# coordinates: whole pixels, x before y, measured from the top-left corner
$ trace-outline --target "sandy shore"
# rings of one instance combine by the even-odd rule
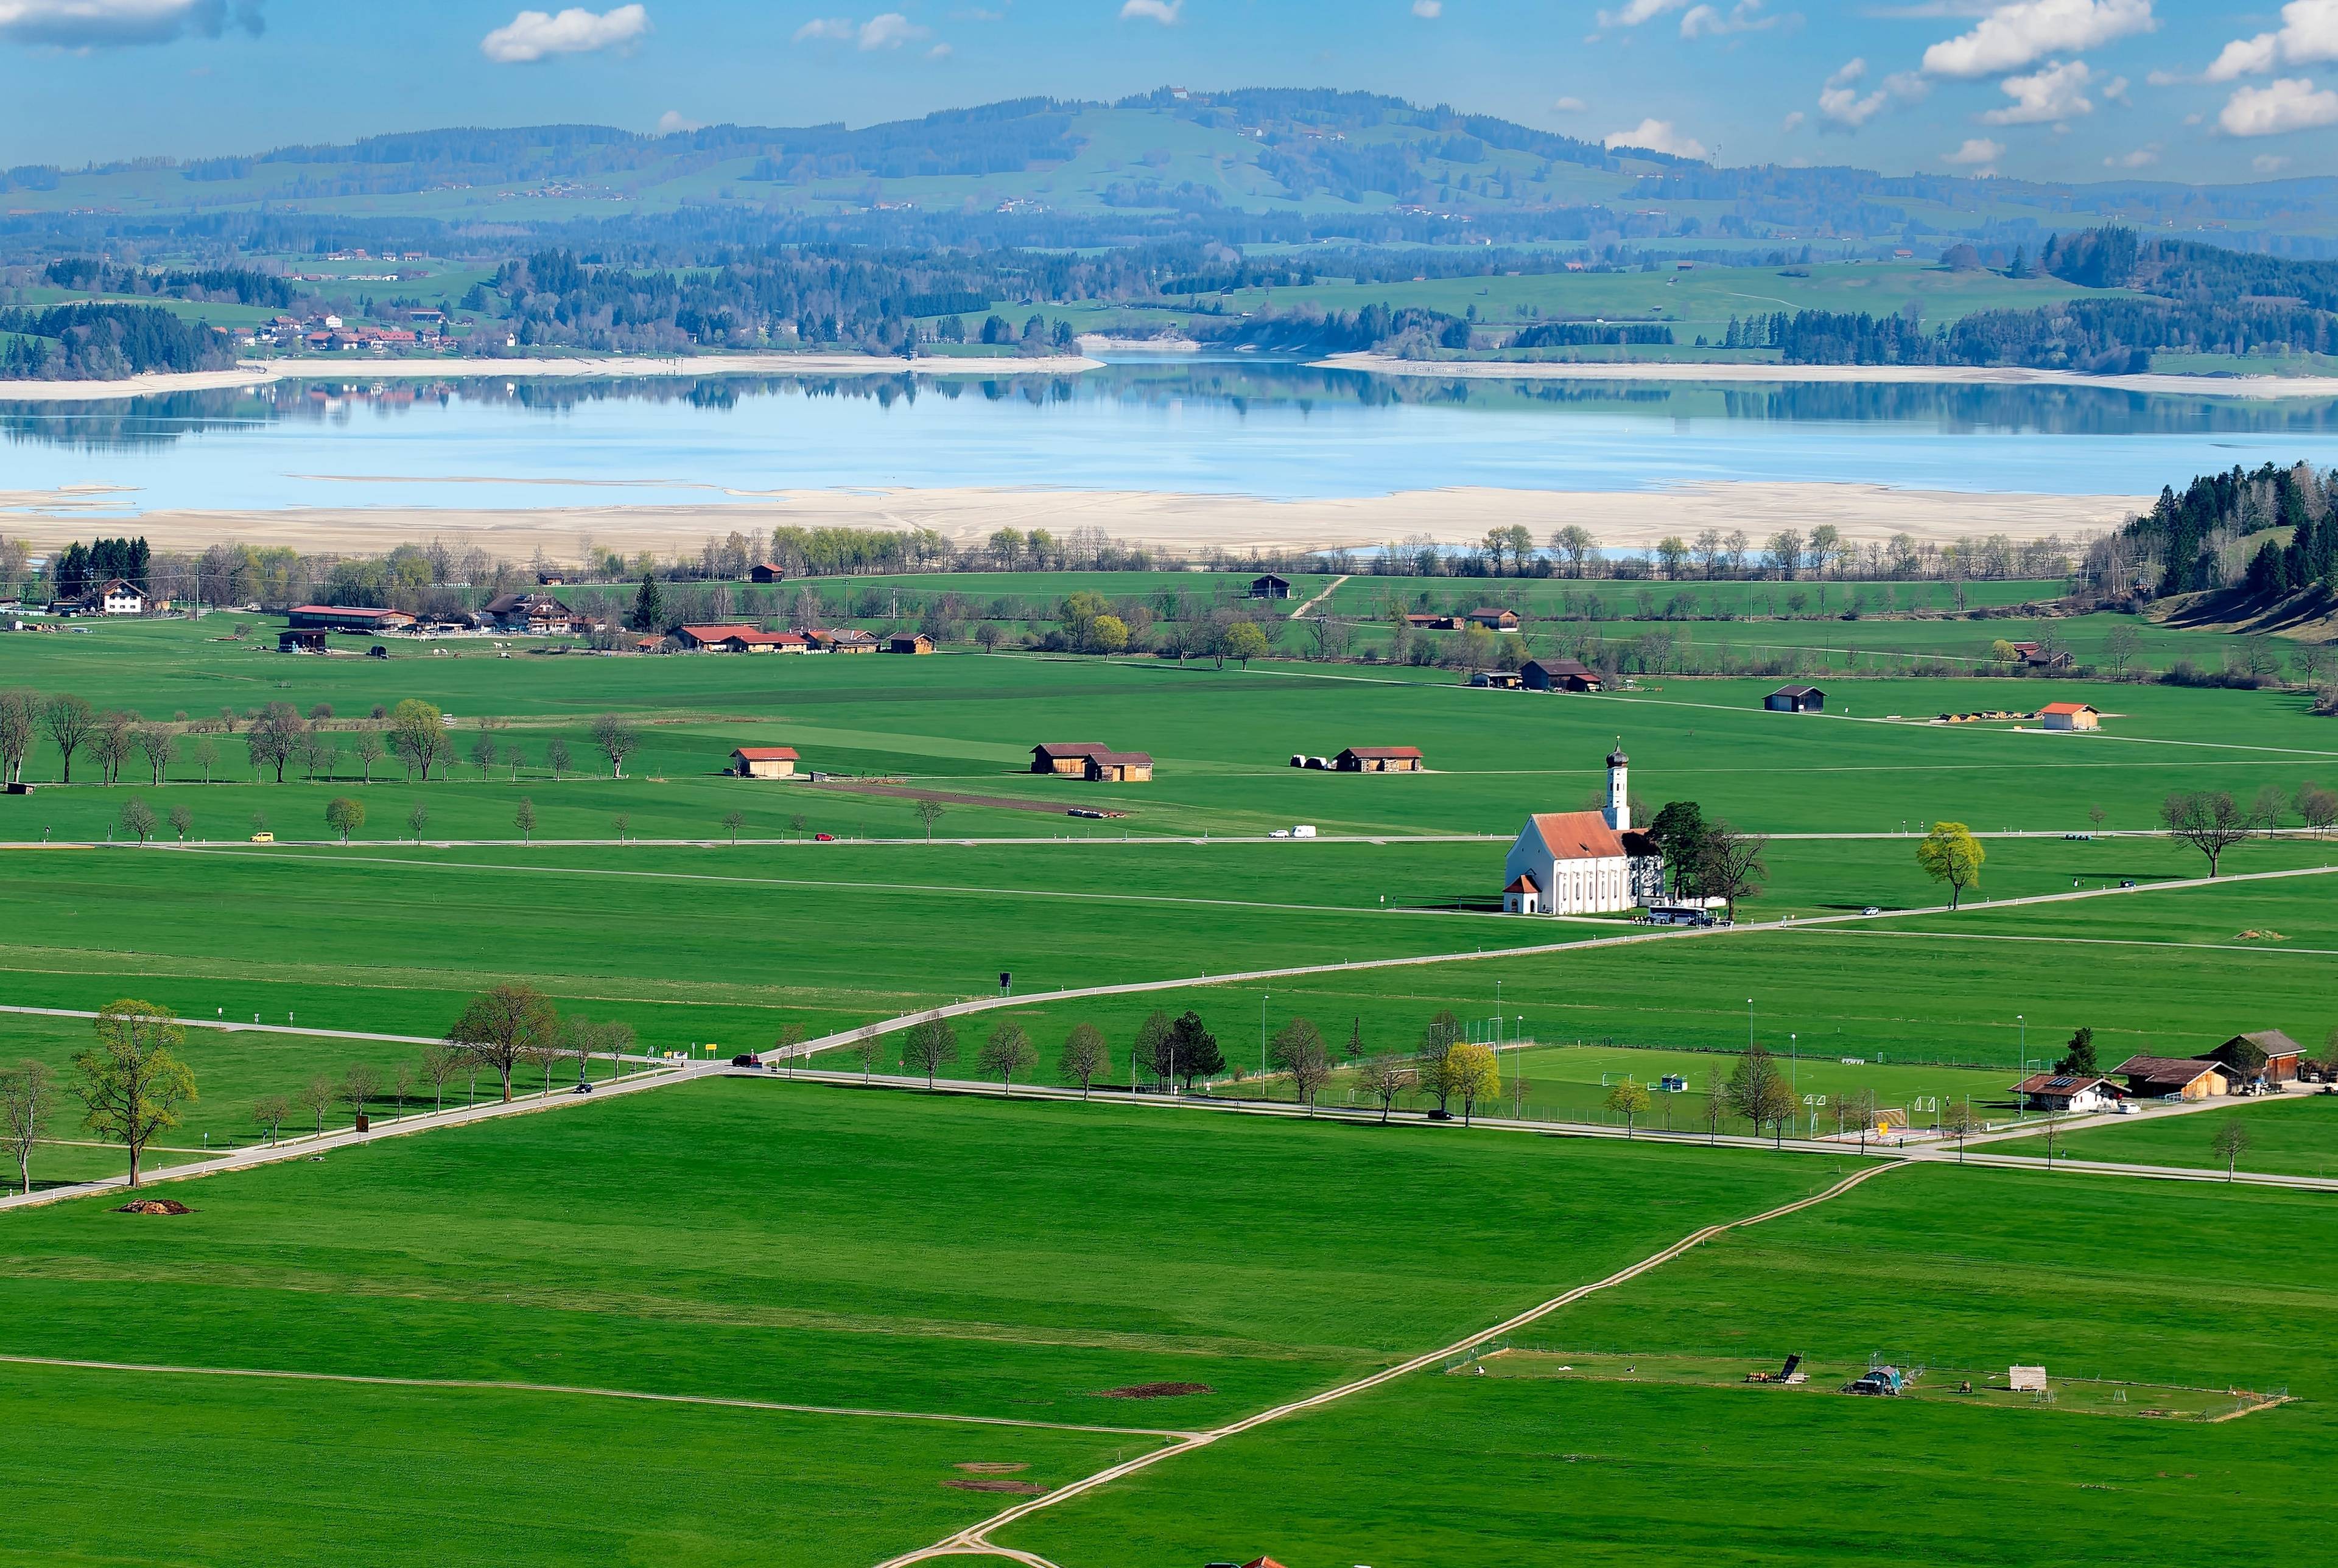
[[[1363,371],[1380,375],[1451,379],[1543,379],[1601,381],[1801,384],[1882,384],[2071,387],[2117,390],[2152,395],[2184,395],[2254,399],[2338,397],[2338,377],[2218,377],[2155,374],[2102,377],[2019,368],[1865,366],[1839,365],[1806,366],[1663,362],[1502,363],[1487,361],[1446,362],[1406,360],[1367,352],[1335,355],[1314,363],[1317,368]]]
[[[290,545],[308,551],[381,551],[402,542],[459,536],[511,559],[526,560],[537,547],[555,558],[572,558],[583,535],[603,548],[673,552],[734,530],[754,536],[780,524],[933,529],[958,544],[980,541],[1003,525],[1065,531],[1089,526],[1181,554],[1202,549],[1368,547],[1423,535],[1449,544],[1476,543],[1493,526],[1524,524],[1541,540],[1567,524],[1583,524],[1610,548],[1642,548],[1667,535],[1743,529],[1752,537],[1831,523],[1854,542],[1901,534],[1938,542],[1997,534],[2023,540],[2108,529],[2149,503],[2146,495],[1976,495],[1901,490],[1866,485],[1706,482],[1624,493],[1571,493],[1469,488],[1414,491],[1374,497],[1277,502],[1240,495],[1136,492],[977,488],[801,491],[680,506],[579,505],[513,510],[412,507],[312,508],[255,512],[152,512],[121,524],[162,547],[185,550],[223,541]],[[97,499],[22,492],[0,499],[16,507],[5,529],[45,549],[87,534],[93,523],[76,508]]]
[[[226,388],[248,388],[287,380],[342,380],[687,377],[726,375],[892,376],[959,377],[1076,373],[1101,368],[1101,362],[1080,356],[1011,358],[899,358],[839,353],[525,359],[388,359],[353,355],[345,359],[244,362],[232,370],[191,373],[152,373],[111,381],[0,381],[0,403],[88,401]]]

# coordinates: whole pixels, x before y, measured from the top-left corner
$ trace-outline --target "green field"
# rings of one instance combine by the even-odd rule
[[[1932,1168],[1887,1173],[1814,1210],[1725,1238],[1513,1337],[1554,1357],[1706,1356],[1753,1371],[1803,1353],[1820,1378],[1865,1367],[1869,1357],[1924,1367],[1935,1388],[2038,1362],[2054,1377],[2289,1392],[2305,1401],[2217,1425],[1957,1397],[1856,1401],[1815,1389],[1684,1387],[1660,1382],[1425,1374],[1177,1458],[1002,1531],[998,1541],[1069,1563],[1174,1564],[1265,1552],[1295,1568],[1386,1560],[1536,1564],[1559,1553],[1602,1563],[1875,1563],[1903,1555],[1917,1537],[1926,1562],[2068,1565],[2103,1561],[2106,1509],[2125,1537],[2199,1541],[2284,1562],[2315,1556],[2319,1515],[2300,1507],[2332,1440],[2329,1374],[2306,1338],[2231,1333],[2235,1321],[2318,1322],[2338,1295],[2326,1195],[2209,1192],[2088,1180],[2079,1201],[2068,1179]]]
[[[2338,1172],[2338,1098],[2317,1093],[2235,1102],[2230,1109],[2086,1128],[2057,1135],[2055,1156],[2124,1163],[2178,1166],[2223,1171],[2226,1163],[2212,1146],[2219,1129],[2235,1122],[2248,1133],[2248,1146],[2234,1162],[2241,1171],[2318,1177]],[[2043,1158],[2043,1139],[2033,1137],[1992,1144],[1991,1152]]]

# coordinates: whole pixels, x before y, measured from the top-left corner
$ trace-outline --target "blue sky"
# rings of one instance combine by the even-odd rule
[[[588,121],[650,130],[662,122],[860,123],[1030,93],[1101,99],[1159,86],[1331,85],[1446,103],[1596,140],[1618,136],[1741,162],[1771,161],[2083,180],[2124,177],[2223,181],[2338,172],[2338,0],[2297,0],[2244,11],[2193,0],[656,0],[522,5],[507,0],[0,0],[0,163],[218,153],[441,125]]]

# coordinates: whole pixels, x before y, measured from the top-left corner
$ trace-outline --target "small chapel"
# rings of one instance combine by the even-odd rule
[[[1601,810],[1536,813],[1528,817],[1508,856],[1502,908],[1507,914],[1560,915],[1621,913],[1660,901],[1665,882],[1662,853],[1648,834],[1632,828],[1627,781],[1628,759],[1619,746],[1608,755],[1606,804]]]

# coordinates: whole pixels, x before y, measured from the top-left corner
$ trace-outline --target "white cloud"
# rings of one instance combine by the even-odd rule
[[[2084,61],[2055,62],[2033,75],[2008,77],[2000,83],[2000,89],[2015,100],[2013,104],[1980,114],[1982,123],[1999,126],[2059,122],[2091,113],[2094,104],[2083,94],[2092,74]]]
[[[1123,20],[1139,19],[1154,21],[1164,26],[1174,25],[1179,22],[1184,0],[1125,0],[1118,15]]]
[[[2130,83],[2127,77],[2120,75],[2113,78],[2100,89],[2103,96],[2107,101],[2119,103],[2125,106],[2132,106],[2128,94]]]
[[[2155,143],[2121,155],[2107,156],[2103,161],[2104,167],[2110,168],[2134,170],[2153,166],[2159,162],[2160,151],[2158,144]]]
[[[1790,133],[1799,129],[1806,121],[1807,117],[1803,112],[1798,110],[1789,113],[1783,119],[1781,128],[1783,132]]]
[[[937,44],[926,52],[926,58],[938,60],[948,58],[954,54],[954,46],[946,42]]]
[[[850,41],[856,34],[855,24],[848,18],[823,18],[809,21],[800,26],[792,35],[792,41],[800,43],[809,41]]]
[[[702,122],[688,119],[678,111],[669,110],[662,114],[656,124],[656,132],[663,136],[694,132],[702,128]]]
[[[1578,97],[1569,95],[1559,98],[1551,105],[1555,112],[1564,113],[1578,113],[1586,112],[1587,108],[1586,102]]]
[[[2338,92],[2317,90],[2310,79],[2281,78],[2261,87],[2242,87],[2232,95],[2218,116],[2218,125],[2228,135],[2245,138],[2272,135],[2338,123]]]
[[[1761,15],[1762,0],[1738,0],[1725,15],[1713,4],[1698,4],[1683,16],[1679,34],[1685,40],[1770,29],[1778,24],[1779,17]]]
[[[2275,173],[2287,167],[2291,161],[2286,155],[2260,154],[2252,160],[2252,166],[2258,173],[2268,174]]]
[[[1952,166],[1971,167],[1986,170],[1986,166],[1992,165],[2006,152],[2003,144],[1989,138],[1971,138],[1967,140],[1955,151],[1942,155],[1942,162]]]
[[[1818,100],[1819,113],[1832,125],[1852,130],[1859,129],[1889,103],[1891,93],[1881,87],[1862,96],[1854,85],[1865,77],[1869,67],[1864,58],[1854,58],[1827,78]]]
[[[1626,28],[1636,26],[1669,12],[1681,9],[1688,0],[1627,0],[1627,4],[1616,12],[1601,11],[1596,14],[1597,24],[1603,28]]]
[[[74,48],[166,43],[189,34],[217,38],[231,23],[228,0],[0,0],[0,40],[28,44],[51,44]],[[265,29],[259,0],[241,0],[232,7],[232,25],[255,35]]]
[[[2282,29],[2229,42],[2204,74],[2208,82],[2227,82],[2243,75],[2271,72],[2278,61],[2296,65],[2338,61],[2338,0],[2293,0],[2282,7]]]
[[[555,55],[590,53],[629,44],[650,30],[647,14],[643,5],[633,3],[599,15],[577,6],[554,14],[523,9],[511,23],[486,34],[480,43],[481,52],[491,61],[501,64],[537,63]]]
[[[1922,68],[1929,74],[1972,79],[2013,70],[2057,53],[2090,48],[2132,34],[2156,30],[2151,0],[2019,0],[1998,7],[1970,32],[1930,46],[1923,56]]]
[[[1441,15],[1443,8],[1442,0],[1413,0],[1410,9],[1412,16],[1426,20],[1434,20]]]
[[[902,14],[896,12],[878,15],[861,25],[857,34],[858,47],[864,52],[899,47],[906,43],[922,39],[929,34],[929,29],[912,23]]]
[[[1649,116],[1636,128],[1610,132],[1603,141],[1607,148],[1639,148],[1694,160],[1702,160],[1707,156],[1707,150],[1701,142],[1680,133],[1672,122]]]

